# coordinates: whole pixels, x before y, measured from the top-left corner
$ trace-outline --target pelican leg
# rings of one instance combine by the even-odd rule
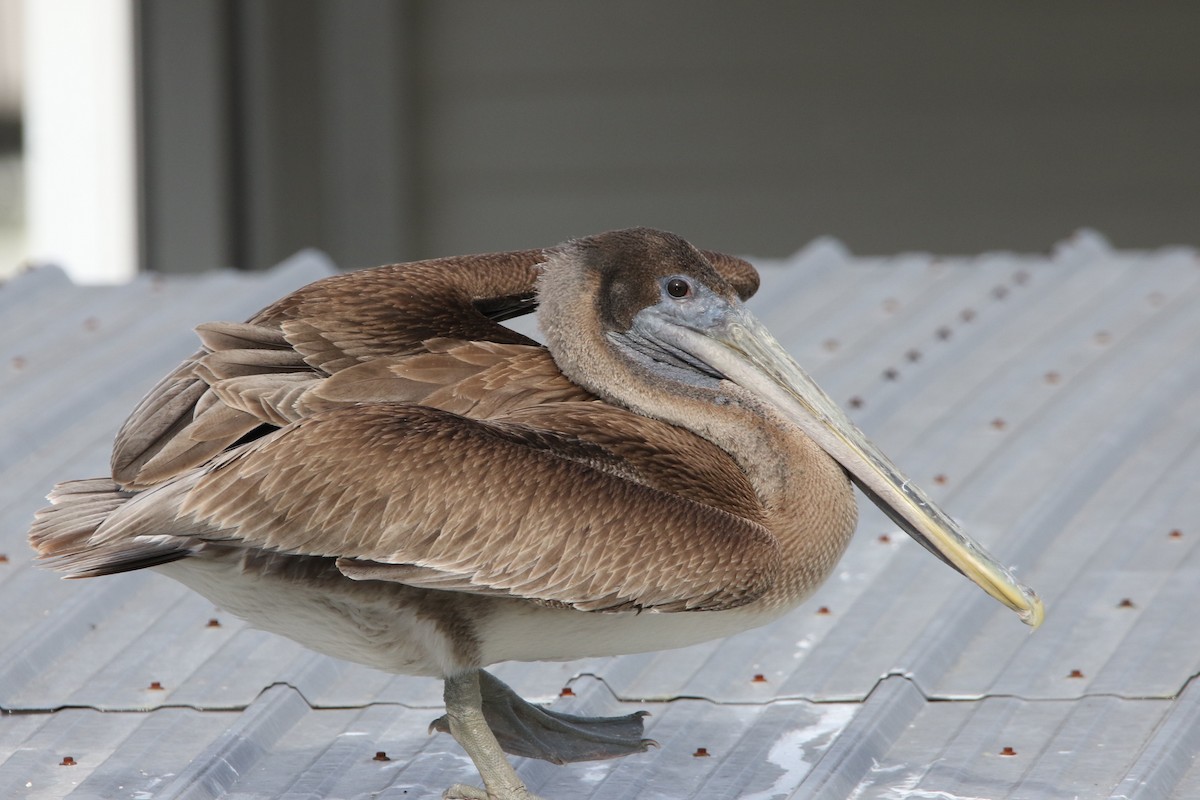
[[[486,671],[480,670],[479,675],[483,714],[491,731],[504,751],[512,755],[535,758],[559,764],[615,758],[645,751],[657,742],[642,738],[644,711],[617,717],[585,717],[558,712],[527,702],[501,681]],[[431,723],[431,730],[450,732],[446,715]]]
[[[460,784],[451,786],[443,795],[444,800],[540,800],[530,793],[507,760],[483,713],[479,669],[447,677],[444,683],[444,695],[447,711],[446,717],[448,731],[473,761],[483,780],[486,791]]]

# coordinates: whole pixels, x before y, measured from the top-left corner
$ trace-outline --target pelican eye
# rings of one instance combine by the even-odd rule
[[[668,280],[666,284],[667,293],[674,298],[683,298],[691,295],[691,286],[684,278],[675,277]]]

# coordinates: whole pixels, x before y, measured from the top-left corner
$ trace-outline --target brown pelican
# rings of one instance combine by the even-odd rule
[[[563,762],[621,755],[645,749],[639,715],[605,720],[565,716],[527,704],[481,668],[505,660],[559,660],[678,647],[764,624],[797,605],[828,576],[857,524],[852,481],[919,543],[1036,626],[1041,604],[878,451],[741,304],[759,283],[753,268],[742,260],[697,250],[675,235],[639,228],[580,239],[548,250],[427,261],[334,276],[298,290],[241,324],[208,324],[197,329],[204,347],[152,390],[121,430],[114,449],[112,478],[60,483],[29,535],[40,556],[73,578],[155,567],[260,627],[291,637],[313,649],[386,670],[444,678],[447,714],[434,725],[450,732],[476,763],[486,789],[454,785],[447,798],[530,798],[502,751]],[[498,324],[538,306],[545,347]]]

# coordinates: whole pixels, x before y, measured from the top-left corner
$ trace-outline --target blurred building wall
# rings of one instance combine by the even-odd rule
[[[638,224],[671,228],[709,247],[768,256],[784,255],[818,235],[836,235],[857,252],[1040,250],[1082,224],[1097,228],[1123,247],[1195,242],[1200,209],[1200,76],[1200,4],[1064,0],[1047,4],[967,4],[946,0],[735,3],[621,0],[599,3],[463,0],[178,0],[136,3],[141,266],[167,272],[222,266],[263,268],[304,246],[322,247],[344,268],[440,254],[543,245],[608,228]]]

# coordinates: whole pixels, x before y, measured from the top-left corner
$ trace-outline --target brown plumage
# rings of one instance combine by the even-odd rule
[[[544,250],[425,261],[335,276],[303,288],[243,322],[200,326],[202,349],[156,386],[120,430],[112,457],[113,478],[61,483],[31,528],[30,543],[54,566],[77,578],[155,566],[252,622],[318,650],[394,671],[445,677],[448,716],[436,724],[459,739],[481,770],[488,792],[456,786],[447,797],[529,797],[497,749],[560,761],[610,757],[644,749],[640,719],[581,720],[530,707],[478,668],[506,659],[564,659],[680,646],[771,621],[803,599],[833,568],[856,524],[849,475],[924,545],[1015,609],[1032,608],[1010,578],[951,527],[952,523],[865,440],[740,305],[758,287],[757,273],[743,260],[697,250],[673,234],[637,229],[607,233]],[[546,347],[498,324],[537,306]]]
[[[276,428],[330,406],[373,401],[416,402],[482,419],[511,407],[592,397],[563,378],[544,347],[499,323],[536,309],[535,282],[547,250],[443,258],[346,273],[315,282],[270,305],[244,323],[210,323],[197,329],[204,347],[154,387],[121,428],[113,448],[112,477],[124,487],[144,488],[200,465],[265,424]],[[744,300],[758,290],[759,277],[749,262],[719,253],[704,254]]]

